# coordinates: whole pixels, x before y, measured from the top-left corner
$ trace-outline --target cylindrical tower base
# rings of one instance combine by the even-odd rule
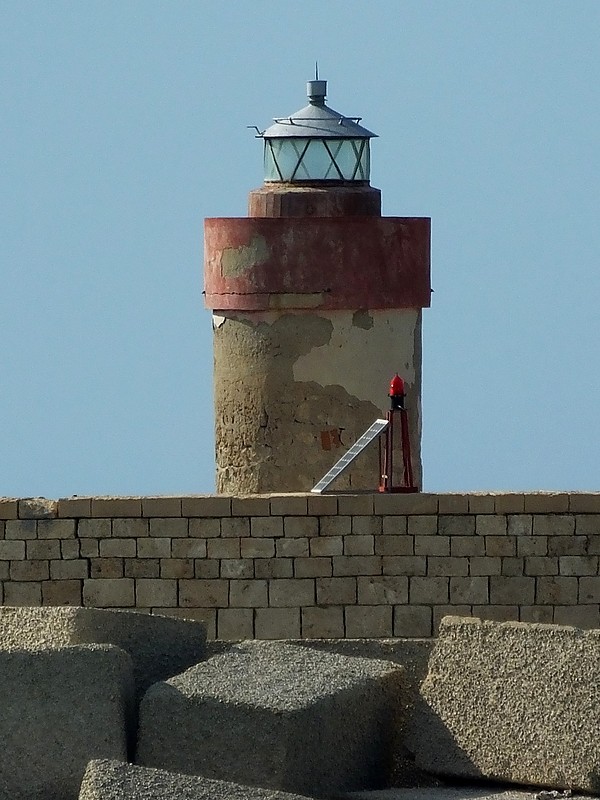
[[[224,493],[249,493],[309,491],[376,418],[385,414],[390,376],[399,371],[405,379],[411,431],[412,459],[415,481],[420,485],[421,310],[413,309],[382,309],[367,311],[321,310],[311,311],[214,312],[214,369],[217,457],[217,491]],[[376,444],[360,456],[331,488],[376,491],[378,484],[378,452]]]

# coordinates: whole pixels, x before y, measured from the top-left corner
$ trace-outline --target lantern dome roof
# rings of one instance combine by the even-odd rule
[[[264,138],[292,138],[299,137],[303,138],[352,139],[368,139],[378,136],[359,124],[361,117],[348,117],[328,107],[325,102],[327,84],[326,80],[315,80],[307,82],[307,93],[310,101],[308,105],[288,117],[274,119],[274,123],[259,135]]]

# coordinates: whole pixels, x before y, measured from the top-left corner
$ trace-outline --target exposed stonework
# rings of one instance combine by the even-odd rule
[[[446,614],[472,615],[492,619],[577,625],[582,628],[600,628],[600,493],[534,493],[500,494],[415,494],[351,493],[162,497],[76,497],[50,501],[38,508],[39,517],[31,517],[31,506],[10,498],[0,499],[0,603],[6,606],[80,606],[136,609],[141,612],[205,621],[210,639],[372,637],[432,637]],[[55,518],[47,518],[47,506],[54,509]]]
[[[421,335],[420,312],[408,310],[391,311],[379,310],[356,315],[350,311],[283,314],[271,312],[232,316],[228,313],[214,332],[217,465],[217,484],[219,492],[308,491],[349,447],[386,409],[389,377],[399,370],[406,376],[414,474],[420,482],[420,367]],[[373,489],[378,485],[378,450],[375,445],[354,463],[351,470],[336,483],[336,488]]]

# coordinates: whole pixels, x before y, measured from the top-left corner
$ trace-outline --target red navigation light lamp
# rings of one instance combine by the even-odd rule
[[[391,400],[391,410],[400,410],[405,408],[404,402],[405,398],[405,388],[403,379],[396,373],[390,383],[389,396]]]

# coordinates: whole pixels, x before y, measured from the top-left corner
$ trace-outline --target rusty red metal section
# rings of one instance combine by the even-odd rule
[[[358,309],[421,308],[430,306],[430,218],[355,217],[300,218],[210,218],[205,220],[205,305],[213,310],[326,309]]]

